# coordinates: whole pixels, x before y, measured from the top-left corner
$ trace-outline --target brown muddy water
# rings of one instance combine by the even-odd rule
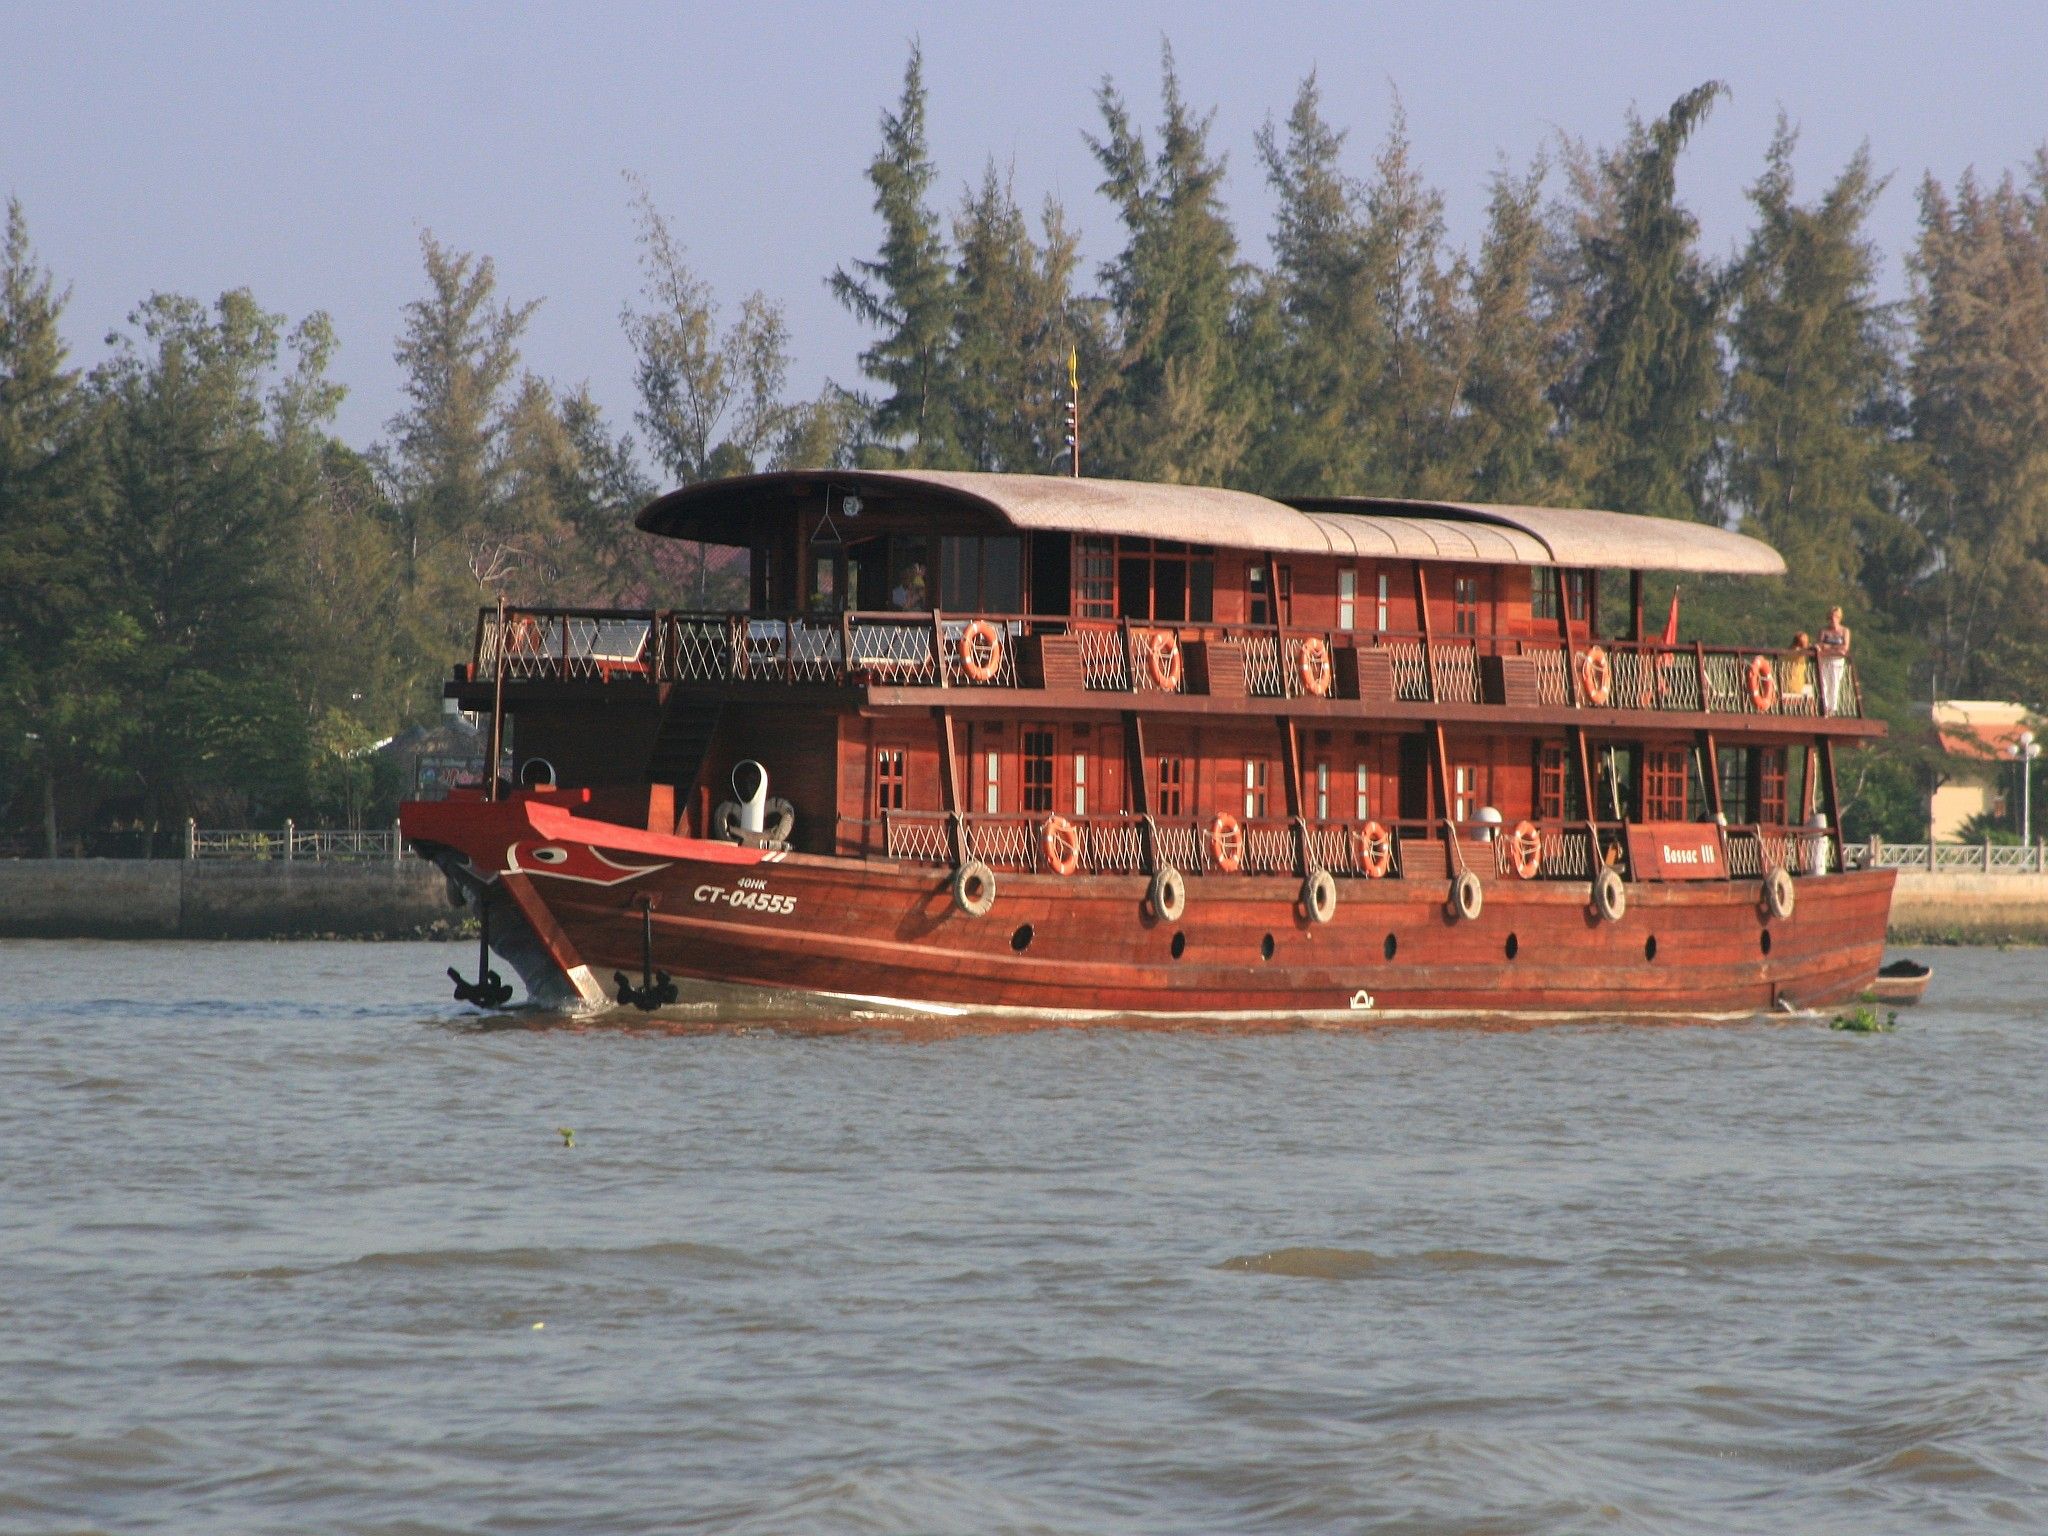
[[[1841,1532],[2048,1530],[2048,963],[2041,952],[1939,951],[1933,1000],[1886,1035],[1848,1036],[1814,1021],[1702,1027],[864,1036],[768,1028],[483,1027],[444,997],[455,945],[7,944],[0,958],[0,1530],[216,1532]]]

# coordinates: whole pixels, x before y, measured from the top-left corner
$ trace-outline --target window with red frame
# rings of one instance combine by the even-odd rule
[[[1780,748],[1760,748],[1758,752],[1758,820],[1766,824],[1783,825],[1787,820],[1787,774],[1785,752]]]
[[[1537,781],[1536,812],[1539,819],[1564,819],[1567,815],[1567,758],[1564,745],[1539,745],[1537,753]]]
[[[1245,791],[1244,812],[1246,819],[1264,819],[1268,812],[1269,763],[1264,760],[1248,759],[1245,764]]]
[[[1476,635],[1478,631],[1478,619],[1480,595],[1480,584],[1477,576],[1458,576],[1453,578],[1453,633],[1459,635]]]
[[[1643,820],[1648,821],[1681,821],[1686,819],[1690,753],[1682,748],[1647,750],[1644,759]]]
[[[1022,733],[1022,809],[1028,813],[1050,813],[1053,808],[1054,760],[1055,742],[1054,731],[1049,727],[1025,729]]]
[[[906,750],[900,747],[879,747],[876,753],[876,811],[901,810],[906,806]]]
[[[1185,759],[1179,756],[1160,756],[1157,762],[1157,814],[1162,817],[1181,817],[1185,811]]]

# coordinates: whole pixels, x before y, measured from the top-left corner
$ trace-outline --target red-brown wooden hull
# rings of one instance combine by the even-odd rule
[[[1829,1005],[1867,987],[1881,960],[1894,875],[1885,869],[1800,878],[1792,916],[1769,917],[1757,881],[1637,882],[1620,922],[1601,921],[1579,882],[1490,880],[1478,919],[1452,916],[1442,889],[1398,880],[1342,880],[1335,919],[1316,925],[1301,907],[1299,880],[1234,875],[1194,878],[1178,924],[1152,915],[1141,876],[999,875],[994,911],[977,919],[955,909],[945,872],[921,866],[789,854],[736,862],[731,846],[664,838],[565,817],[546,834],[588,836],[619,859],[661,866],[607,884],[518,858],[490,867],[503,833],[465,839],[446,818],[406,829],[486,897],[498,932],[526,929],[507,949],[537,992],[547,989],[536,965],[575,975],[583,1003],[609,1000],[614,971],[638,979],[649,934],[654,966],[673,976],[952,1010],[1027,1013],[1051,1020],[1113,1015],[1399,1017],[1500,1014],[1636,1017],[1743,1014]]]

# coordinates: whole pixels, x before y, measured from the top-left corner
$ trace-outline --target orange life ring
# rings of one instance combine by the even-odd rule
[[[1542,860],[1542,843],[1540,831],[1531,821],[1523,820],[1516,825],[1509,837],[1508,849],[1516,875],[1524,881],[1534,878],[1540,869]]]
[[[1759,713],[1770,713],[1778,700],[1778,686],[1775,672],[1768,656],[1759,654],[1752,657],[1746,668],[1747,691],[1752,704]]]
[[[1218,812],[1206,833],[1209,851],[1217,866],[1225,872],[1236,872],[1241,868],[1245,849],[1245,840],[1242,826],[1236,818],[1227,812]]]
[[[1080,830],[1065,817],[1055,814],[1046,819],[1042,829],[1042,842],[1049,865],[1057,873],[1063,876],[1073,875],[1080,867],[1082,842]]]
[[[1375,879],[1384,878],[1392,867],[1393,838],[1384,826],[1375,820],[1368,820],[1359,834],[1360,863],[1368,877]]]
[[[1150,677],[1160,691],[1172,693],[1179,691],[1183,673],[1182,650],[1176,633],[1165,630],[1153,630],[1143,640]]]
[[[1597,707],[1608,704],[1612,691],[1612,662],[1602,646],[1594,645],[1578,654],[1576,660],[1580,690],[1586,701]]]
[[[978,619],[965,626],[960,635],[958,646],[962,669],[971,680],[978,683],[990,682],[996,675],[1003,659],[1003,641],[1001,631],[988,620]]]
[[[1319,636],[1311,635],[1302,640],[1299,651],[1297,669],[1301,685],[1308,694],[1317,697],[1326,697],[1330,692],[1332,680],[1331,656],[1327,643]]]

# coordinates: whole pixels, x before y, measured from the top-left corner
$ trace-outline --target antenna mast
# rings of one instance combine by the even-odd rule
[[[1078,346],[1070,348],[1069,364],[1068,368],[1070,393],[1066,408],[1066,443],[1070,452],[1070,476],[1080,478],[1081,453],[1079,429],[1078,372]]]

